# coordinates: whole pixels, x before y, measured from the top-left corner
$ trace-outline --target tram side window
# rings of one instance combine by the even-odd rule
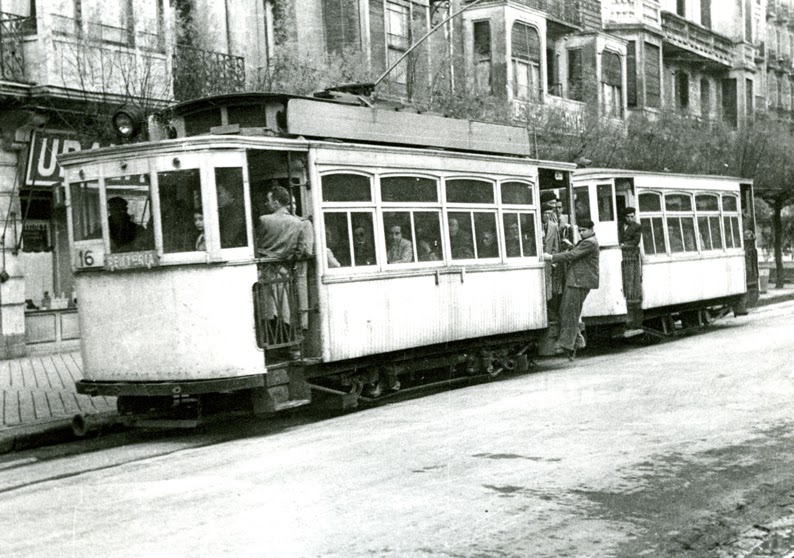
[[[531,213],[505,213],[503,217],[503,221],[505,233],[505,247],[507,258],[524,257],[532,257],[537,256],[537,250],[535,228],[535,222]]]
[[[726,248],[742,248],[742,236],[739,229],[738,210],[737,198],[734,196],[728,196],[722,195],[723,220],[725,235],[725,240]]]
[[[640,221],[642,228],[642,236],[644,252],[647,255],[657,255],[666,253],[664,230],[664,222],[661,213],[661,196],[656,193],[647,192],[639,194],[639,207],[642,217]],[[659,215],[652,215],[656,213]]]
[[[449,212],[447,218],[449,233],[450,247],[452,259],[471,259],[475,258],[474,251],[472,216],[471,212]]]
[[[92,234],[99,228],[100,234],[97,238],[101,238],[99,187],[99,183],[95,180],[86,182],[72,183],[70,187],[74,240],[77,241],[92,238]]]
[[[434,211],[396,211],[394,212],[384,212],[384,231],[387,254],[387,263],[392,264],[434,261],[443,260],[443,253],[440,240],[440,212]]]
[[[117,177],[109,177],[105,180],[111,253],[119,253],[149,250],[154,250],[154,243],[151,208],[150,184],[149,175],[143,174]],[[97,238],[101,237],[101,229],[94,232]]]
[[[164,253],[175,253],[197,251],[202,251],[206,249],[203,214],[201,204],[201,190],[200,173],[198,169],[187,169],[158,173],[163,249]]]
[[[699,236],[701,244],[701,249],[705,251],[716,250],[723,250],[720,221],[718,197],[715,195],[703,194],[696,196],[696,204],[698,228]]]
[[[612,196],[612,184],[599,184],[597,188],[598,210],[600,222],[611,221],[615,221],[615,214]]]
[[[326,211],[324,215],[326,244],[329,267],[350,267],[371,266],[377,263],[375,250],[373,216],[371,212]]]
[[[236,167],[228,168],[215,168],[215,175],[218,214],[221,248],[235,248],[247,246],[247,235],[242,168]]]
[[[686,252],[696,252],[697,248],[693,215],[683,215],[682,213],[689,213],[693,211],[691,195],[686,194],[665,194],[665,208],[667,212],[667,228],[670,241],[671,252],[675,253]]]
[[[589,191],[588,187],[578,187],[574,189],[574,204],[575,214],[577,222],[584,220],[592,220],[589,196]]]

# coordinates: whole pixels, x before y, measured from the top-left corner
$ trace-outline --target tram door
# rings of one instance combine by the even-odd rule
[[[754,206],[753,184],[740,184],[742,219],[742,225],[744,241],[746,264],[746,277],[748,293],[751,301],[757,300],[759,287],[758,283],[759,279],[758,258],[756,243],[756,226]]]

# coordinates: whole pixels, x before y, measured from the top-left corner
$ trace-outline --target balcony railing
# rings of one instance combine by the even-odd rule
[[[719,63],[725,66],[731,67],[733,43],[730,39],[717,34],[699,25],[689,21],[669,12],[662,12],[662,26],[666,41],[678,47],[697,54],[702,57]]]
[[[176,100],[183,101],[206,96],[238,92],[242,91],[245,85],[245,65],[243,57],[214,52],[183,45],[177,45],[173,59],[173,70],[174,96]]]
[[[643,24],[658,28],[661,24],[661,9],[659,0],[612,0],[607,7],[607,12],[605,15],[605,23],[626,24]]]
[[[518,0],[518,3],[543,12],[560,21],[571,25],[575,27],[582,27],[583,23],[582,13],[580,5],[581,0]],[[465,3],[474,1],[472,0],[465,0]]]
[[[0,12],[0,78],[14,82],[26,82],[26,77],[22,41],[24,36],[29,33],[31,25],[35,25],[35,19],[33,18]]]

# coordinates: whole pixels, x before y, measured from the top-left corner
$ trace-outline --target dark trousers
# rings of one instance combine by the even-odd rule
[[[560,308],[560,334],[557,343],[558,346],[568,350],[573,350],[575,346],[577,336],[579,333],[579,327],[583,304],[588,294],[590,289],[566,286],[563,293]]]

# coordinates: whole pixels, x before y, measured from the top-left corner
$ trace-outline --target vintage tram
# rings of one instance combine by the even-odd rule
[[[267,413],[310,403],[313,393],[337,398],[343,406],[412,384],[426,370],[445,370],[446,379],[525,366],[528,345],[544,334],[548,325],[540,233],[540,190],[567,192],[570,201],[573,165],[532,160],[526,129],[362,106],[359,102],[249,93],[203,99],[175,106],[167,126],[153,126],[148,141],[64,155],[59,160],[65,172],[67,210],[80,317],[84,379],[77,385],[80,393],[117,396],[120,415],[151,424],[192,424],[211,409],[237,407]],[[272,261],[261,256],[256,226],[276,185],[291,193],[290,209],[310,235],[314,249],[295,259]],[[392,257],[395,230],[406,248],[400,258]]]

